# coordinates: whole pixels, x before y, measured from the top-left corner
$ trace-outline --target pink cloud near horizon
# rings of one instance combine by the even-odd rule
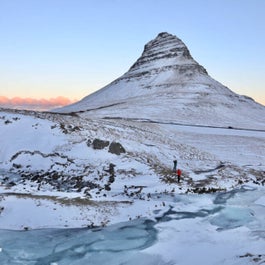
[[[30,110],[40,110],[42,111],[49,110],[71,104],[77,101],[71,100],[67,97],[59,96],[55,98],[46,99],[42,98],[41,99],[31,98],[27,97],[27,98],[16,97],[10,98],[4,96],[0,96],[0,107],[5,108],[27,109]]]

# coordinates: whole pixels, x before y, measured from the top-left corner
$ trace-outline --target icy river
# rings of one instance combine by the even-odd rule
[[[94,265],[100,264],[117,265],[168,265],[181,264],[185,265],[194,264],[212,265],[223,264],[231,265],[258,264],[265,264],[265,188],[256,189],[245,186],[230,192],[199,195],[177,195],[172,198],[171,208],[153,220],[140,219],[133,221],[115,224],[104,228],[84,229],[45,229],[24,231],[6,230],[0,230],[0,265],[22,265],[85,265],[89,264]]]

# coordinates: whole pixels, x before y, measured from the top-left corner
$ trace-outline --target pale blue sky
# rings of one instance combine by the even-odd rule
[[[52,97],[63,96],[74,99],[79,99],[104,86],[126,72],[129,68],[142,53],[144,45],[150,40],[156,37],[159,32],[166,31],[182,39],[189,49],[195,60],[205,67],[210,75],[237,93],[250,96],[265,105],[265,0],[128,0],[70,0],[0,0],[0,96],[15,97],[48,98]]]

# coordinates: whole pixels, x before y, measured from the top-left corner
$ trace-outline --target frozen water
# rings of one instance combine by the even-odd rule
[[[215,217],[211,219],[210,224],[218,226],[218,230],[226,229],[230,229],[246,225],[253,220],[253,216],[249,209],[243,209],[235,207],[227,207],[220,213]]]
[[[137,252],[142,249],[148,248],[156,239],[156,231],[154,227],[153,222],[145,220],[140,220],[132,222],[115,225],[102,229],[48,229],[25,231],[14,231],[0,230],[0,242],[2,249],[0,258],[2,265],[21,264],[26,264],[45,265],[56,264],[60,265],[65,264],[131,264],[130,259],[136,256],[145,262],[140,264],[154,264],[156,258],[152,257],[147,258],[147,254],[138,255]]]
[[[89,264],[142,265],[205,264],[203,265],[222,264],[229,265],[252,264],[248,257],[256,256],[265,263],[265,228],[264,224],[265,214],[265,207],[256,203],[259,198],[264,198],[264,189],[256,190],[243,187],[233,191],[225,193],[202,195],[178,195],[171,203],[169,210],[153,221],[142,219],[109,226],[104,228],[84,229],[46,229],[23,231],[0,230],[0,255],[1,265],[85,265]]]

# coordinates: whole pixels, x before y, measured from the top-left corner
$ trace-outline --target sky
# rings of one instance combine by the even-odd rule
[[[156,37],[158,33],[166,31],[180,38],[188,47],[194,59],[206,68],[209,74],[215,79],[239,94],[250,96],[265,106],[265,0],[102,0],[0,0],[0,106],[11,105],[37,105],[44,109],[46,105],[50,107],[64,105],[80,99],[103,87],[125,73],[140,56],[146,43]]]

